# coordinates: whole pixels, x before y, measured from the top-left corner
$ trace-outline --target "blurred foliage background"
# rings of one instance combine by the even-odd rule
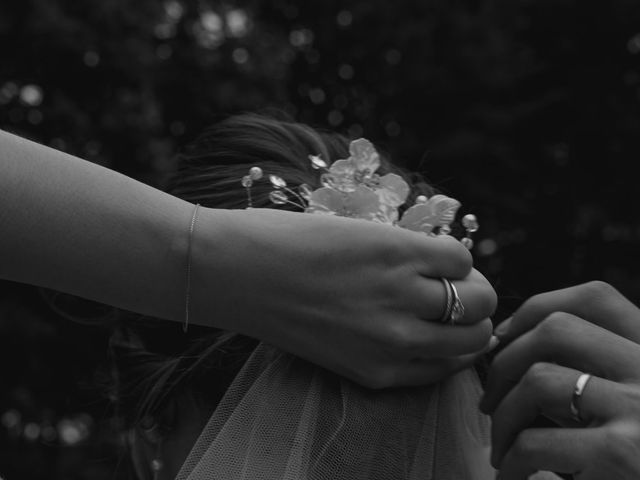
[[[584,1],[572,0],[410,0],[402,2],[343,0],[249,0],[245,1],[147,0],[4,0],[0,4],[0,127],[113,169],[160,188],[178,150],[208,124],[227,113],[268,108],[283,109],[305,123],[371,139],[404,167],[422,172],[430,182],[463,202],[463,213],[474,212],[481,221],[475,253],[477,267],[493,282],[500,296],[499,322],[531,294],[596,279],[608,281],[637,303],[640,299],[640,226],[635,198],[638,177],[634,168],[640,154],[640,3],[636,0]],[[104,361],[106,331],[74,323],[47,306],[38,290],[4,281],[0,290],[0,474],[7,479],[116,479],[118,437],[109,421],[109,404],[96,388],[95,368]]]

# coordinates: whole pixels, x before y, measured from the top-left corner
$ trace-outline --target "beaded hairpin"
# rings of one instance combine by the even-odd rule
[[[401,227],[431,235],[447,235],[451,233],[451,226],[461,205],[459,201],[441,194],[434,195],[428,199],[424,194],[417,197],[415,203],[400,216],[397,208],[405,203],[410,191],[409,185],[398,175],[391,173],[381,176],[375,172],[380,166],[380,157],[372,143],[362,138],[350,142],[350,156],[346,159],[337,160],[330,165],[318,155],[309,155],[312,168],[322,172],[320,178],[322,187],[314,190],[308,184],[301,184],[295,190],[289,187],[284,179],[271,173],[268,178],[273,188],[269,195],[271,202],[276,205],[290,204],[308,213],[335,215],[369,220]],[[242,185],[247,191],[248,207],[253,207],[251,189],[254,183],[265,176],[261,168],[254,165],[241,180]],[[467,214],[462,219],[462,225],[465,229],[466,235],[460,240],[469,250],[473,247],[472,234],[478,230],[479,224],[474,214]]]

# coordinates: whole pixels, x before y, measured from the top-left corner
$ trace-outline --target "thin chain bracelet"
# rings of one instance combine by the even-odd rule
[[[190,303],[191,277],[191,267],[192,261],[191,256],[193,234],[198,211],[200,205],[196,204],[194,208],[189,230],[187,256],[187,273],[186,282],[185,305],[185,320],[183,326],[183,332],[187,332],[189,324]]]

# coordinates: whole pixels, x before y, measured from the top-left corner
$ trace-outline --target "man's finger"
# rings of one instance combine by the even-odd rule
[[[567,313],[554,313],[532,330],[518,338],[497,354],[492,363],[487,382],[485,395],[480,408],[487,413],[492,412],[508,391],[518,383],[526,371],[534,364],[540,362],[552,362],[616,381],[622,381],[638,378],[637,364],[640,364],[640,349],[638,345],[605,329]]]
[[[504,345],[533,328],[554,312],[560,311],[570,313],[640,344],[640,309],[607,283],[595,281],[580,285],[537,295],[526,301],[513,315],[509,322],[508,328],[498,326],[497,333]]]
[[[574,390],[578,379],[582,372],[551,363],[535,363],[525,374],[521,380],[504,398],[492,416],[492,464],[500,465],[505,454],[520,433],[531,426],[540,414],[557,422],[561,425],[575,427],[595,423],[601,424],[615,417],[619,412],[615,402],[611,402],[611,398],[620,397],[619,384],[594,376],[589,379],[579,399],[574,403],[579,412],[582,422],[576,423],[571,410]]]
[[[593,462],[594,458],[602,455],[600,432],[596,429],[529,429],[520,433],[508,451],[501,464],[499,477],[511,480],[527,480],[529,476],[538,471],[548,471],[569,474],[580,472]]]

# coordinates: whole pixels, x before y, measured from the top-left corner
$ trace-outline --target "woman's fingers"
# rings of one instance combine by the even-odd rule
[[[593,324],[567,313],[557,312],[548,317],[535,328],[515,340],[495,357],[488,377],[485,394],[481,403],[481,409],[487,413],[493,412],[502,399],[520,380],[526,371],[534,364],[540,362],[554,362],[616,381],[622,381],[639,377],[637,366],[640,362],[640,350],[636,344]]]
[[[485,277],[474,268],[467,277],[459,281],[452,282],[456,288],[459,297],[465,309],[463,317],[457,322],[460,324],[472,324],[485,319],[493,315],[497,304],[497,296],[494,289]]]
[[[492,324],[490,318],[469,326],[455,326],[439,324],[414,318],[410,320],[395,319],[386,324],[386,333],[376,348],[376,356],[355,372],[346,375],[361,384],[374,389],[393,387],[425,385],[437,382],[458,371],[471,366],[484,354],[495,345],[492,339]],[[338,366],[339,373],[346,374]]]
[[[537,471],[548,471],[571,474],[581,472],[603,453],[602,436],[599,429],[529,429],[521,432],[506,454],[500,468],[499,479],[518,480],[526,480]],[[587,477],[579,476],[578,478],[587,480]]]
[[[405,307],[417,316],[425,321],[440,323],[445,310],[446,298],[446,291],[445,286],[441,278],[427,278],[418,276],[412,280],[406,281],[399,285],[401,291],[399,303],[402,303],[399,307]],[[457,291],[460,300],[464,307],[464,315],[455,323],[459,325],[470,325],[484,320],[493,314],[496,306],[497,299],[494,289],[482,274],[473,269],[469,275],[463,279],[451,281]]]
[[[571,404],[576,383],[582,372],[554,364],[541,362],[532,365],[519,382],[504,398],[492,415],[492,464],[498,467],[507,451],[520,433],[531,425],[540,414],[564,426],[577,426],[571,411]],[[619,407],[609,400],[619,395],[619,384],[592,375],[576,404],[584,424],[602,423],[619,413]]]
[[[565,289],[544,293],[530,298],[516,311],[505,327],[498,326],[497,332],[503,343],[507,343],[533,328],[552,313],[557,311],[561,311],[573,314],[640,344],[640,310],[614,288],[605,282],[595,281]]]
[[[393,386],[416,386],[432,384],[450,376],[459,371],[472,366],[486,351],[486,349],[476,353],[452,357],[431,359],[427,360],[417,359],[402,367],[396,371],[392,382]]]
[[[470,273],[473,266],[473,260],[469,250],[453,237],[445,235],[432,237],[404,229],[399,229],[406,238],[401,250],[408,253],[417,272],[421,275],[428,277],[444,277],[452,279],[463,279]]]
[[[405,333],[405,352],[412,358],[431,359],[445,357],[451,357],[476,353],[483,351],[487,348],[492,337],[492,322],[487,318],[472,325],[458,325],[454,326],[416,319],[411,322],[410,330]]]

